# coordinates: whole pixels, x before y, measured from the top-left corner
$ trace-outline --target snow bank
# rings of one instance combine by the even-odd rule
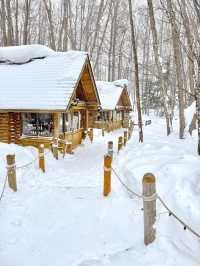
[[[200,232],[199,219],[200,221],[200,211],[199,204],[200,200],[199,157],[196,151],[196,140],[192,138],[187,138],[184,140],[179,140],[176,134],[171,134],[170,136],[166,137],[164,120],[152,118],[152,124],[144,128],[144,144],[137,144],[137,138],[133,138],[125,150],[122,151],[122,156],[118,162],[118,167],[121,165],[122,174],[126,182],[136,191],[142,193],[142,188],[141,184],[143,175],[147,172],[151,172],[156,176],[157,182],[157,192],[175,212],[180,217],[187,223],[193,227],[198,232]],[[178,226],[181,233],[182,227],[179,223]]]
[[[55,53],[53,50],[45,46],[36,44],[34,45],[28,45],[16,46],[4,47],[0,47],[0,62],[4,62],[20,64],[28,62],[33,59],[37,58],[41,58],[46,57]]]

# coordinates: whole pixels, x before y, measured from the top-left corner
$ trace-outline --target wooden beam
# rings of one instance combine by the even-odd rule
[[[54,138],[58,138],[59,136],[59,113],[53,113],[53,116],[54,130],[53,132]]]

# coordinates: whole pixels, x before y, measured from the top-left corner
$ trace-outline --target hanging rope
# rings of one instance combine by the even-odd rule
[[[140,195],[129,188],[122,180],[113,167],[111,167],[112,170],[115,175],[123,187],[130,193],[135,196],[139,198],[144,198],[142,197],[144,196]]]
[[[192,227],[187,224],[172,211],[164,201],[159,195],[155,195],[155,196],[161,203],[165,209],[166,209],[170,216],[172,216],[182,225],[183,225],[185,231],[187,229],[194,235],[198,238],[200,239],[200,234],[195,231]],[[118,180],[125,189],[134,196],[138,198],[143,199],[145,200],[143,196],[137,193],[128,187],[122,180],[122,179],[115,169],[112,166],[111,168],[113,172],[117,178]],[[114,154],[117,154],[115,151]]]
[[[180,223],[184,226],[184,230],[188,229],[189,231],[197,237],[200,238],[200,234],[199,234],[193,229],[188,225],[180,218],[172,211],[164,201],[159,195],[157,195],[157,199],[160,201],[163,206],[168,212],[170,216],[172,216]]]
[[[2,200],[4,193],[6,185],[7,179],[7,174],[4,181],[4,182],[2,191],[0,195],[0,202]]]
[[[183,225],[185,231],[187,229],[194,235],[198,238],[200,239],[200,234],[195,231],[192,227],[187,224],[172,211],[164,201],[159,195],[156,195],[156,198],[160,201],[163,206],[167,211],[165,213],[169,213],[169,215],[174,217],[177,221]],[[113,167],[111,168],[113,172],[123,187],[130,193],[138,198],[143,199],[144,199],[143,195],[140,195],[129,188],[122,180],[114,168]],[[161,214],[165,214],[163,213],[158,214],[160,215]]]
[[[38,159],[38,157],[35,158],[30,162],[21,166],[16,166],[16,170],[20,169],[25,168],[35,163]],[[48,150],[43,154],[46,155],[50,153],[52,151]]]

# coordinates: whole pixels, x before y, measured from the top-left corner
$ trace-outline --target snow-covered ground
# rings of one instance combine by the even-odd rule
[[[17,171],[18,192],[14,193],[7,186],[3,198],[0,204],[0,265],[5,266],[97,266],[138,266],[142,265],[157,266],[163,265],[170,266],[193,266],[200,265],[199,255],[200,241],[168,215],[159,203],[157,204],[156,241],[147,247],[143,243],[143,216],[141,200],[129,196],[113,174],[112,179],[112,194],[105,199],[102,194],[103,185],[103,156],[106,151],[108,141],[113,139],[116,152],[117,144],[117,139],[123,130],[118,130],[102,137],[100,131],[96,130],[93,144],[86,140],[83,145],[76,149],[74,155],[69,155],[56,161],[50,153],[46,156],[46,173],[39,172],[37,164]],[[140,194],[142,177],[146,172],[153,172],[157,180],[157,191],[166,201],[173,210],[197,231],[200,232],[200,160],[196,154],[196,140],[189,136],[184,140],[179,140],[176,132],[166,138],[164,120],[153,118],[151,125],[144,128],[145,140],[144,144],[139,144],[137,130],[135,129],[132,138],[124,150],[119,155],[115,154],[113,166],[128,186]],[[0,144],[0,189],[3,185],[5,173],[5,155],[9,152],[15,152],[18,166],[28,163],[38,154],[33,148],[25,148],[12,145]]]

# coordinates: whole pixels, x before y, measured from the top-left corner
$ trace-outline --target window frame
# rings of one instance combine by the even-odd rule
[[[22,137],[39,137],[46,138],[53,137],[54,126],[53,115],[52,113],[41,113],[27,112],[23,112],[22,114],[21,112],[22,130]],[[50,130],[48,130],[48,135],[42,135],[40,129],[39,129],[42,124],[41,121],[45,122],[45,121],[44,117],[42,120],[41,117],[39,117],[43,115],[48,115],[48,119],[45,119],[50,121],[48,122],[46,121],[48,125]],[[31,129],[29,129],[29,132],[25,132],[25,122],[29,122],[29,124],[33,126],[34,124],[32,123],[30,123],[30,118],[31,120],[32,116],[35,121],[35,130],[36,134],[30,133],[31,131]],[[30,115],[29,119],[28,117],[27,119],[27,115]],[[29,121],[26,121],[27,120]]]

